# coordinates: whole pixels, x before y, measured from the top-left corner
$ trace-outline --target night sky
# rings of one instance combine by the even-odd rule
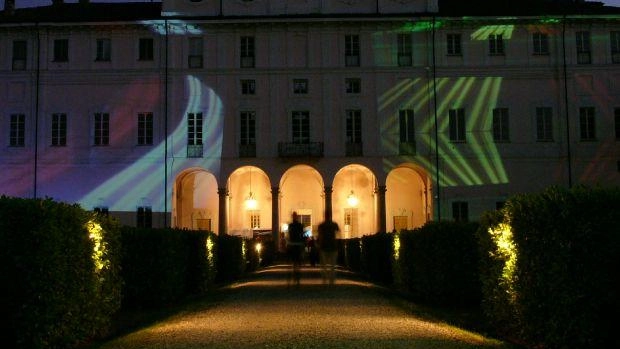
[[[16,8],[24,7],[28,7],[51,4],[52,0],[16,0]],[[91,2],[153,2],[153,0],[91,0]],[[602,0],[600,1],[608,5],[620,7],[620,0]],[[5,0],[0,0],[0,9],[3,9]],[[74,2],[78,2],[78,0],[64,0],[68,3]],[[155,0],[155,2],[160,2],[157,0]]]

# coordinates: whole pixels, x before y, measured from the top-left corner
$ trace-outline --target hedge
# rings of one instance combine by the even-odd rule
[[[63,348],[72,347],[104,334],[109,330],[111,318],[120,306],[120,296],[121,282],[118,276],[118,228],[113,222],[86,211],[75,205],[54,202],[49,199],[21,199],[2,196],[0,202],[0,279],[4,292],[0,306],[4,322],[2,329],[3,345],[13,348]]]
[[[217,237],[211,232],[164,228],[159,229],[147,228],[122,227],[122,277],[125,283],[123,290],[123,308],[155,307],[163,303],[173,303],[188,296],[202,294],[212,285],[216,275],[217,255]]]
[[[524,194],[510,198],[501,212],[487,214],[482,222],[480,232],[480,246],[485,257],[482,262],[483,308],[488,317],[505,332],[518,335],[530,345],[558,348],[589,348],[620,347],[620,343],[615,330],[615,319],[619,311],[620,259],[620,189],[592,189],[581,187],[571,190],[554,187],[538,194]]]
[[[476,233],[478,227],[477,223],[467,223],[444,221],[442,222],[430,222],[419,228],[395,234],[394,241],[398,251],[394,251],[394,266],[393,270],[396,287],[410,294],[415,300],[423,303],[446,306],[471,306],[478,305],[481,297],[480,293],[478,245]]]

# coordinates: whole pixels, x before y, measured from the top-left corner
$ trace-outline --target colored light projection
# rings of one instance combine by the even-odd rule
[[[188,102],[181,117],[176,117],[179,121],[178,125],[168,136],[169,158],[170,156],[168,173],[175,173],[177,169],[198,166],[204,168],[209,168],[221,158],[223,121],[223,105],[221,100],[213,90],[195,76],[187,76],[185,82],[188,93]],[[152,207],[154,211],[164,212],[164,199],[161,194],[164,190],[162,166],[165,142],[162,141],[144,156],[110,178],[83,197],[78,201],[89,207],[97,206],[102,200],[111,211],[135,211],[137,198],[143,198],[144,203]],[[191,112],[203,112],[204,148],[206,152],[202,158],[186,159],[187,125],[184,116]],[[171,196],[172,185],[165,188],[167,198]],[[162,161],[153,162],[152,158],[160,158]]]
[[[501,88],[502,77],[487,77],[481,78],[471,77],[449,78],[437,78],[435,92],[441,97],[437,107],[438,123],[438,152],[444,166],[448,171],[442,171],[440,178],[440,185],[447,186],[492,184],[507,183],[509,180],[504,167],[501,156],[492,138],[491,128],[492,118],[491,110],[495,107]],[[424,115],[425,119],[416,133],[416,142],[423,142],[426,148],[435,149],[434,138],[435,119],[432,117],[433,81],[425,78],[413,78],[401,80],[379,97],[379,111],[393,111],[394,118],[383,124],[385,134],[398,134],[398,109],[413,109],[417,115]],[[449,110],[464,105],[472,106],[467,110],[467,142],[455,144],[448,137]],[[436,169],[433,158],[421,152],[404,156],[413,162],[421,165],[430,173],[435,173]],[[397,137],[385,140],[394,153],[398,153],[399,145]],[[384,163],[386,170],[397,165],[385,158]]]

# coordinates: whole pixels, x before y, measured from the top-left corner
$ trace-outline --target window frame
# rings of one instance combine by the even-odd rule
[[[587,106],[589,107],[579,107],[579,141],[585,142],[596,141],[596,112],[595,107]]]
[[[467,201],[453,201],[452,204],[452,217],[454,221],[459,222],[468,222],[469,220],[469,206]]]
[[[459,33],[447,33],[446,36],[446,51],[448,56],[462,56],[462,35]]]
[[[505,49],[504,45],[503,34],[489,34],[488,38],[489,48],[489,55],[492,56],[504,56],[505,54]]]
[[[19,71],[26,70],[27,66],[28,52],[28,46],[27,48],[28,42],[25,40],[13,40],[12,49],[12,70]]]
[[[467,131],[465,115],[465,108],[454,108],[448,110],[449,123],[449,138],[450,142],[455,143],[467,143]]]
[[[616,64],[620,63],[620,30],[616,31],[610,31],[610,50],[612,63]]]
[[[69,61],[69,39],[63,38],[53,39],[53,62],[64,63]]]
[[[542,56],[547,56],[550,54],[549,47],[549,34],[540,32],[532,33],[533,55]]]
[[[509,112],[508,108],[501,107],[499,108],[494,108],[492,111],[492,129],[493,141],[496,143],[506,143],[510,142],[510,129],[509,122],[510,124]]]
[[[589,31],[575,31],[576,44],[577,62],[579,64],[592,64],[591,49],[591,35]]]
[[[536,107],[536,121],[535,119],[536,126],[536,142],[554,142],[553,121],[553,111],[551,107]]]
[[[203,68],[204,62],[204,42],[202,37],[188,37],[188,69],[199,69]]]
[[[187,114],[187,145],[194,146],[203,145],[203,136],[204,132],[203,127],[203,123],[204,121],[202,112],[191,112]]]
[[[111,60],[112,52],[111,54],[112,47],[110,38],[96,38],[96,49],[95,62],[110,62]]]
[[[9,121],[9,146],[15,148],[21,148],[25,147],[25,114],[21,113],[11,113]]]
[[[293,94],[299,95],[300,94],[307,94],[309,93],[308,89],[308,85],[309,85],[308,79],[303,78],[299,78],[297,79],[293,79]]]
[[[241,95],[255,95],[256,93],[256,80],[252,79],[241,79],[240,83],[241,85]]]
[[[310,144],[310,115],[309,111],[305,110],[296,110],[291,112],[291,140],[293,144]]]
[[[346,94],[360,94],[361,92],[361,79],[359,78],[345,78],[345,90]]]
[[[400,67],[405,67],[412,66],[413,61],[412,38],[412,34],[408,33],[398,33],[397,36],[397,65]]]
[[[345,137],[346,143],[351,144],[362,144],[362,113],[361,109],[346,109],[345,112]]]
[[[240,135],[239,137],[239,141],[241,145],[256,145],[256,112],[249,110],[245,110],[239,112],[239,131]]]
[[[256,63],[256,44],[254,36],[249,36],[245,35],[240,37],[240,68],[254,68]]]
[[[345,67],[359,67],[361,59],[360,58],[360,39],[358,34],[346,34],[345,37]]]
[[[51,123],[51,147],[63,147],[67,145],[67,117],[66,113],[53,113]]]
[[[110,143],[110,118],[109,113],[105,112],[94,112],[94,123],[93,132],[94,130],[93,145],[96,146],[108,146]]]
[[[138,61],[154,61],[154,39],[151,37],[142,37],[138,39]]]
[[[153,138],[154,132],[153,128],[154,122],[153,112],[139,112],[137,116],[137,123],[138,121],[137,129],[138,133],[137,138],[137,146],[149,146],[153,145]]]

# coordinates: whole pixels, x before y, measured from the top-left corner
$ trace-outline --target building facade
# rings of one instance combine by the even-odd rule
[[[523,15],[455,15],[432,0],[165,0],[161,3],[104,4],[83,2],[26,9],[5,10],[0,17],[0,194],[21,197],[48,197],[107,212],[129,225],[178,227],[244,235],[257,231],[278,233],[285,231],[292,212],[297,211],[310,231],[330,213],[347,237],[418,227],[430,220],[476,220],[483,211],[497,209],[510,194],[540,190],[551,185],[572,186],[580,184],[620,185],[620,12],[615,8],[579,5],[561,13],[555,8]]]

